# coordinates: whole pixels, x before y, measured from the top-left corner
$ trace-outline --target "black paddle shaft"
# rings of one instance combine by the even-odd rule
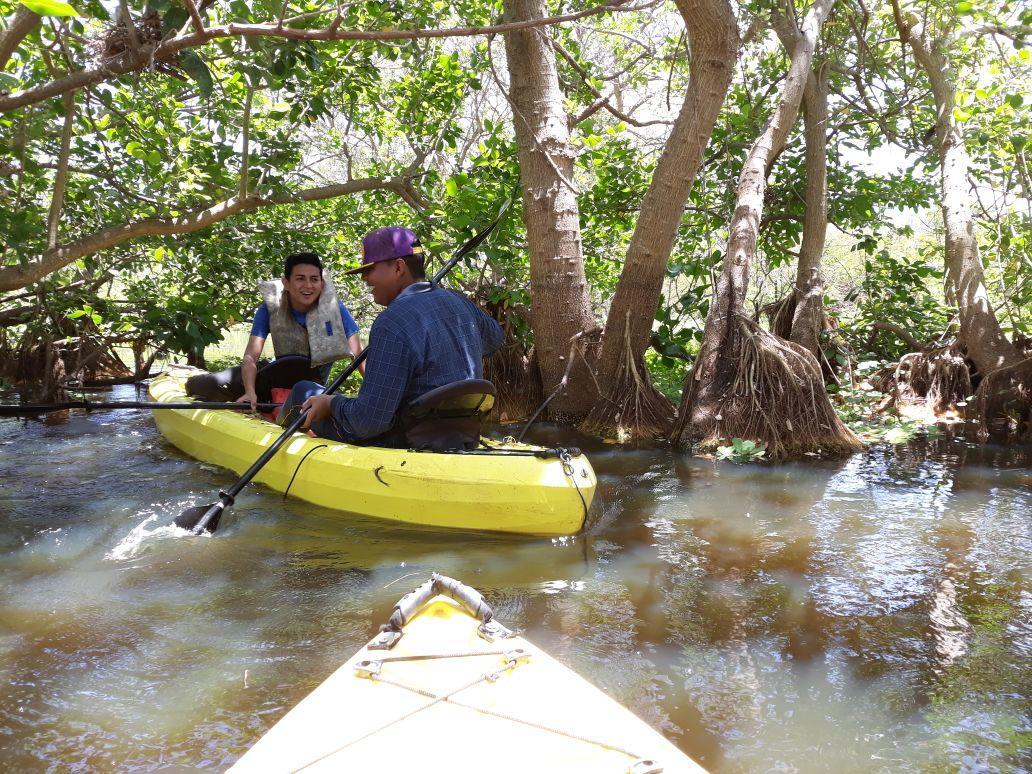
[[[305,410],[285,429],[281,435],[241,476],[229,490],[220,493],[220,500],[208,506],[195,524],[191,524],[203,507],[190,508],[179,516],[175,521],[176,525],[189,530],[194,534],[199,535],[208,530],[209,524],[214,531],[223,510],[234,503],[236,495],[247,485],[286,442],[304,423],[309,411]],[[478,247],[496,227],[511,202],[511,198],[506,200],[495,219],[482,231],[474,236],[458,250],[454,256],[431,278],[430,284],[435,285],[466,255]],[[368,346],[328,385],[323,394],[333,394],[366,358],[368,353]]]
[[[250,410],[250,404],[233,402],[197,402],[163,403],[155,402],[113,401],[104,402],[83,400],[60,403],[41,404],[0,405],[0,416],[30,416],[70,409],[99,410],[126,409],[195,409],[218,410]],[[280,403],[258,403],[257,411],[273,411],[280,407]]]

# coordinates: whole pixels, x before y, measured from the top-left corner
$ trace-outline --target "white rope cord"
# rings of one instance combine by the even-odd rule
[[[367,661],[378,661],[382,664],[414,661],[440,659],[459,658],[486,656],[503,656],[510,651],[495,650],[497,651],[475,651],[435,654],[417,654],[402,656],[379,658],[381,659],[371,658]]]
[[[545,731],[574,740],[583,742],[626,755],[633,760],[638,760],[642,757],[624,748],[596,739],[560,729],[533,721],[448,698],[449,703],[485,714]]]
[[[432,699],[430,702],[376,728],[304,764],[293,771],[301,771],[349,747],[439,703],[448,701],[450,697],[473,686],[485,681],[493,681],[506,671],[517,666],[518,662],[511,661],[495,672],[487,673],[460,687],[444,695],[438,695],[426,690],[405,685],[383,677],[371,675],[369,679],[408,690]]]
[[[435,700],[429,704],[405,716],[406,717],[439,702],[444,701],[454,705],[512,722],[524,725],[623,754],[634,760],[640,760],[641,756],[624,748],[596,739],[486,708],[452,699],[455,695],[485,680],[492,681],[511,668],[515,668],[519,662],[509,662],[505,667],[493,673],[485,675],[461,688],[444,695],[437,695],[430,691],[409,685],[377,675],[370,677],[378,681],[404,689]]]

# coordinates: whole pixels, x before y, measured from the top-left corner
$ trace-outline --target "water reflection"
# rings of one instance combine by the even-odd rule
[[[187,501],[207,501],[230,477],[179,455],[158,437],[146,415],[76,414],[53,426],[0,421],[0,671],[6,687],[0,715],[7,769],[224,767],[373,633],[398,597],[435,569],[480,587],[502,618],[640,714],[715,771],[1020,767],[1028,754],[1030,627],[1030,453],[943,440],[875,451],[843,461],[774,466],[723,465],[654,448],[624,452],[583,439],[599,476],[598,506],[584,535],[557,541],[440,533],[336,515],[259,489],[247,489],[215,538],[177,537],[167,525]],[[544,427],[538,436],[555,443],[554,430]]]

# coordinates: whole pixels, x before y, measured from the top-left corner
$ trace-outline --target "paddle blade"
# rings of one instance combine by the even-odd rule
[[[180,528],[198,534],[205,532],[215,532],[224,507],[221,502],[210,504],[188,508],[176,517],[173,524]],[[215,511],[207,518],[210,511]]]

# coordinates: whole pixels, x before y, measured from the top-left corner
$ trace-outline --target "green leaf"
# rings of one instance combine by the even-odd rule
[[[109,21],[111,17],[110,14],[100,1],[101,0],[85,0],[84,4],[87,14],[93,18],[105,21]]]
[[[196,82],[200,93],[204,99],[209,99],[213,90],[213,81],[211,73],[207,65],[195,51],[188,49],[180,52],[180,62],[184,71]]]
[[[449,197],[453,197],[457,195],[458,191],[458,184],[454,178],[449,178],[446,182],[445,186],[446,188],[446,193]]]
[[[1007,97],[1007,101],[1013,108],[1017,109],[1021,107],[1023,103],[1023,96],[1020,94],[1012,94]]]
[[[54,17],[73,17],[79,15],[77,11],[70,5],[59,0],[22,0],[22,5],[31,11],[41,16]]]
[[[1017,135],[1011,135],[1010,141],[1015,153],[1019,153],[1025,146],[1027,142],[1027,138],[1025,136]]]
[[[974,4],[966,0],[962,0],[956,4],[955,7],[956,12],[960,15],[969,15],[974,13]]]
[[[291,105],[286,102],[279,102],[269,108],[269,115],[274,118],[281,119],[288,115],[291,109]]]
[[[953,111],[953,115],[955,119],[959,122],[965,122],[971,118],[971,113],[956,106]]]
[[[166,34],[172,31],[177,30],[190,18],[188,13],[183,7],[173,6],[162,15],[161,22],[162,33]]]
[[[136,141],[130,141],[125,147],[125,152],[136,158],[143,160],[147,160],[147,153],[140,142]]]

